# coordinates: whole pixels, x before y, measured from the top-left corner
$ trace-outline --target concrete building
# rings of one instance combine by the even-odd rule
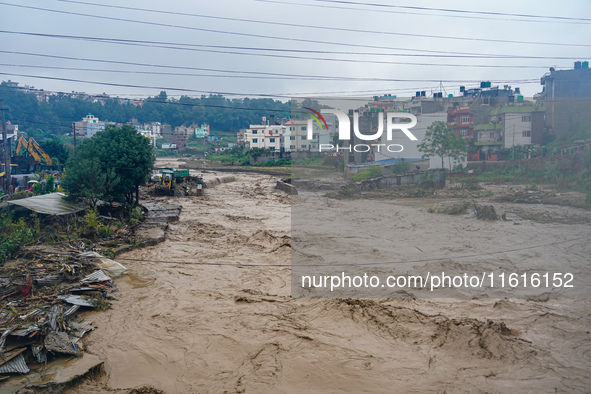
[[[457,136],[464,138],[469,142],[474,139],[474,116],[471,106],[454,106],[447,109],[447,123],[449,128],[452,128]]]
[[[313,129],[312,139],[309,141],[307,137],[309,124],[307,120],[295,120],[291,119],[283,125],[287,128],[285,150],[293,152],[301,152],[306,151],[317,152],[319,151],[320,135],[323,135],[322,140],[327,142],[322,143],[329,143],[329,138],[327,138],[328,131],[322,130],[317,126],[312,125]]]
[[[526,105],[512,105],[508,106],[503,106],[490,109],[488,122],[474,125],[474,137],[470,144],[476,148],[476,152],[469,156],[468,161],[474,161],[490,160],[495,161],[498,159],[496,153],[503,148],[511,148],[515,146],[531,147],[542,143],[544,131],[544,112],[542,106]]]
[[[172,126],[169,124],[166,123],[161,125],[161,133],[163,138],[167,138],[171,136],[173,132],[172,130]]]
[[[158,139],[162,138],[162,124],[159,122],[150,122],[152,123],[147,123],[144,125],[144,129],[148,131],[149,135],[154,139]]]
[[[176,135],[182,135],[188,138],[190,135],[194,135],[194,127],[189,127],[182,125],[184,126],[178,126],[174,128],[173,134]]]
[[[248,130],[249,129],[240,129],[237,134],[237,144],[244,144],[245,142],[245,136]]]
[[[423,153],[419,151],[418,146],[424,140],[427,129],[433,122],[440,121],[446,123],[448,119],[448,112],[437,112],[420,115],[416,115],[417,119],[417,125],[410,130],[417,139],[417,141],[412,141],[402,132],[393,133],[391,142],[387,140],[385,133],[379,143],[387,145],[394,144],[402,145],[404,149],[400,152],[393,153],[381,148],[379,153],[374,148],[374,157],[376,161],[391,159],[401,159],[403,158],[409,162],[423,157]],[[429,168],[442,168],[442,158],[438,156],[429,157]],[[444,159],[444,167],[450,169],[456,165],[462,163],[455,163],[447,158]]]
[[[541,85],[543,85],[543,90],[540,95],[540,99],[545,105],[545,123],[547,134],[559,137],[568,135],[572,130],[578,126],[587,126],[591,125],[591,90],[591,72],[588,61],[579,62],[574,62],[574,68],[569,70],[556,70],[553,68],[541,78]]]
[[[106,126],[106,123],[101,121],[96,117],[91,114],[89,114],[80,121],[74,123],[74,129],[77,136],[84,138],[90,138],[94,136],[97,132],[105,130]]]
[[[196,139],[206,139],[209,137],[210,133],[210,128],[208,124],[203,123],[199,128],[195,128],[194,134]]]
[[[526,146],[531,146],[543,143],[544,127],[544,111],[542,106],[525,105],[523,106],[509,106],[492,109],[490,112],[491,123],[497,123],[501,125],[500,137],[502,142],[502,147],[509,148],[519,145]]]
[[[280,151],[282,147],[285,147],[285,136],[287,129],[287,127],[283,125],[268,125],[264,124],[262,125],[251,125],[244,135],[244,141],[251,149],[256,148],[268,149]]]
[[[7,139],[13,141],[17,139],[18,137],[18,125],[14,124],[13,124],[9,121],[7,121],[5,125],[7,135]],[[4,141],[3,140],[3,135],[1,131],[0,133],[0,142]]]

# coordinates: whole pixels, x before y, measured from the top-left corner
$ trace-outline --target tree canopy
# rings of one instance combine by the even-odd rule
[[[124,123],[136,118],[140,123],[155,122],[168,123],[173,127],[185,125],[208,123],[212,130],[237,131],[242,128],[248,128],[250,124],[258,124],[263,116],[269,118],[272,113],[277,118],[291,115],[291,103],[267,98],[252,98],[232,99],[219,95],[203,95],[199,97],[182,96],[178,98],[168,96],[164,91],[154,97],[147,98],[142,105],[133,105],[126,99],[115,97],[107,98],[103,104],[61,93],[49,96],[48,101],[40,101],[32,94],[28,94],[10,87],[4,81],[0,85],[0,97],[3,97],[5,105],[11,109],[6,114],[7,120],[20,125],[19,129],[40,140],[55,135],[70,133],[72,122],[80,120],[89,113],[104,121]]]
[[[66,167],[66,176],[62,183],[65,190],[73,197],[80,197],[89,199],[93,205],[99,199],[110,201],[126,202],[130,204],[139,202],[139,187],[147,182],[152,172],[155,159],[154,152],[149,139],[138,133],[134,127],[125,125],[120,128],[109,126],[103,131],[97,133],[90,139],[84,141],[77,147],[73,156],[68,161]]]
[[[445,122],[441,121],[434,122],[427,128],[425,136],[422,143],[418,145],[419,151],[423,153],[423,158],[438,156],[442,157],[442,169],[444,166],[444,158],[447,157],[451,158],[455,161],[461,161],[466,158],[467,148],[467,142],[461,137],[457,136],[452,128],[447,128]]]

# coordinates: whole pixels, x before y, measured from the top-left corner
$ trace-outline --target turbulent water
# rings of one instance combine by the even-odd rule
[[[130,270],[130,275],[118,281],[120,291],[111,311],[92,316],[98,327],[87,340],[87,350],[105,361],[107,376],[102,388],[86,389],[97,391],[150,385],[171,393],[204,392],[289,393],[346,392],[451,392],[582,392],[591,390],[591,308],[588,300],[448,299],[366,299],[290,299],[290,268],[272,265],[290,264],[290,199],[273,188],[276,179],[261,175],[239,175],[237,181],[207,189],[207,196],[175,199],[184,206],[179,223],[172,224],[165,243],[124,254],[121,258],[149,260],[145,262],[121,260]],[[472,232],[464,219],[451,217],[432,218],[423,208],[404,203],[393,207],[405,219],[394,225],[409,228],[427,226],[435,245],[451,233],[460,238],[458,245],[470,246]],[[580,237],[587,225],[538,225],[532,231],[545,242],[556,237]],[[502,228],[491,225],[485,233],[490,243],[508,238]],[[589,249],[585,242],[569,246],[575,256],[588,255]],[[347,210],[352,202],[333,202],[333,208]],[[521,241],[528,242],[528,233],[522,230]],[[257,265],[236,268],[235,263]]]

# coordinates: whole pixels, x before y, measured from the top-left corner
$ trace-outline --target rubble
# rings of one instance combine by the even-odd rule
[[[12,261],[0,268],[0,374],[27,374],[31,370],[44,370],[47,362],[63,356],[80,356],[83,352],[78,342],[85,334],[94,328],[79,316],[85,311],[109,307],[108,299],[115,288],[112,277],[126,269],[122,265],[95,252],[81,253],[68,245],[50,247],[37,246],[24,248],[18,260]],[[107,267],[104,260],[108,260]]]
[[[84,318],[86,312],[106,310],[110,305],[111,294],[116,290],[114,280],[126,272],[127,268],[112,258],[119,253],[147,245],[162,242],[169,222],[178,220],[181,210],[181,205],[155,201],[145,202],[144,210],[147,214],[145,220],[135,227],[124,226],[115,219],[106,217],[114,222],[112,226],[106,226],[112,233],[108,236],[59,240],[49,245],[38,242],[24,246],[13,259],[0,266],[0,381],[7,380],[8,386],[22,388],[25,380],[30,383],[41,377],[42,386],[53,387],[58,383],[56,377],[63,372],[59,367],[47,364],[72,363],[73,372],[65,375],[64,381],[84,374],[103,364],[97,357],[84,353],[81,339],[95,327]],[[44,378],[51,374],[50,383]],[[55,368],[55,373],[48,373]]]

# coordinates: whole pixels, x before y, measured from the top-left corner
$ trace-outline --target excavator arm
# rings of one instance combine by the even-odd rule
[[[29,150],[36,160],[40,162],[39,154],[43,157],[45,161],[48,166],[52,166],[53,165],[51,157],[43,150],[35,140],[31,137],[29,140]],[[37,150],[34,153],[33,150]]]
[[[17,155],[19,155],[21,149],[23,148],[26,150],[28,150],[28,144],[25,138],[21,135],[18,140],[18,144],[15,153]]]
[[[34,139],[31,137],[28,142],[28,151],[29,153],[34,159],[37,163],[41,163],[41,159],[39,155],[35,150],[33,145]]]

